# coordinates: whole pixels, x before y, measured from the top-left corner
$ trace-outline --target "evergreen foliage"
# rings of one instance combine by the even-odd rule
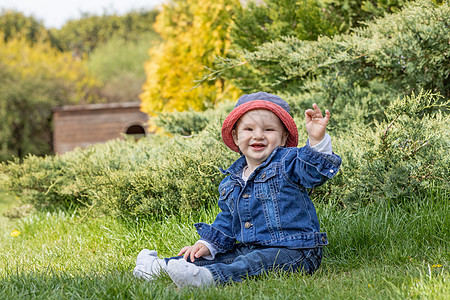
[[[374,119],[381,121],[384,117],[383,110],[392,100],[422,89],[440,93],[446,97],[450,97],[450,54],[449,47],[450,31],[449,27],[450,11],[448,3],[437,5],[425,0],[411,3],[400,12],[367,23],[365,28],[357,28],[350,34],[337,35],[333,37],[321,37],[316,41],[302,41],[295,37],[284,37],[279,40],[263,44],[254,51],[245,51],[240,58],[224,61],[225,67],[214,74],[221,72],[237,86],[246,92],[263,91],[284,94],[295,110],[300,111],[315,101],[319,106],[329,108],[334,114],[335,126],[343,129],[350,123],[372,123]],[[243,63],[247,65],[244,73],[238,70]]]
[[[206,207],[216,200],[218,195],[217,188],[223,176],[218,170],[236,159],[236,154],[229,151],[221,141],[220,134],[217,129],[220,125],[217,121],[195,138],[177,138],[173,139],[161,138],[121,141],[113,141],[84,150],[80,149],[62,155],[42,157],[29,156],[22,163],[18,160],[0,165],[0,171],[9,175],[9,188],[19,195],[22,201],[33,204],[39,209],[79,207],[89,208],[93,212],[107,213],[115,216],[132,217],[147,215],[190,214],[200,207]]]
[[[385,121],[377,122],[374,127],[354,123],[349,133],[339,135],[333,145],[334,151],[343,157],[343,168],[333,181],[321,188],[321,192],[330,193],[331,197],[337,199],[342,203],[349,204],[357,204],[381,201],[385,199],[415,198],[416,193],[421,193],[431,188],[437,188],[449,193],[450,187],[448,180],[450,176],[450,157],[447,152],[450,147],[450,100],[442,101],[443,97],[429,92],[421,92],[416,95],[406,96],[395,100],[385,110]]]
[[[217,200],[217,188],[223,176],[218,168],[227,168],[238,156],[226,147],[219,136],[222,119],[216,118],[199,134],[191,138],[173,137],[155,137],[138,141],[115,141],[83,150],[79,149],[61,156],[42,158],[31,156],[21,162],[2,163],[0,170],[9,176],[9,188],[19,195],[23,201],[32,203],[38,207],[66,207],[81,206],[96,212],[108,213],[116,216],[131,217],[146,215],[160,216],[169,214],[182,215],[194,212],[199,208],[213,205]],[[333,150],[343,158],[343,168],[335,178],[312,193],[313,201],[326,201],[347,205],[410,198],[420,201],[414,196],[432,187],[438,187],[444,193],[450,192],[448,183],[450,159],[448,155],[450,126],[449,101],[442,102],[439,96],[426,92],[414,96],[396,99],[386,110],[386,121],[378,124],[375,128],[362,124],[355,124],[352,131],[344,133],[333,132]]]
[[[278,40],[283,36],[291,36],[303,40],[315,40],[320,36],[331,36],[348,31],[349,29],[361,26],[361,22],[368,21],[385,13],[392,13],[398,11],[408,1],[400,0],[357,1],[353,0],[301,0],[297,1],[283,0],[267,0],[263,1],[250,1],[242,7],[237,7],[233,19],[234,23],[231,32],[233,46],[250,51],[255,51],[257,47],[266,42]]]
[[[220,120],[224,120],[226,116],[234,107],[235,103],[230,101],[226,101],[218,104],[215,108],[211,108],[204,111],[197,112],[192,110],[182,111],[183,112],[160,113],[155,118],[154,122],[158,127],[164,129],[166,133],[188,136],[199,133],[206,128],[209,123],[218,119]]]

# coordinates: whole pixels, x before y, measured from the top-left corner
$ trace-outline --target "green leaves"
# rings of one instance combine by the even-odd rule
[[[72,20],[68,22],[60,29],[51,31],[54,45],[65,51],[78,52],[80,55],[92,52],[96,48],[113,38],[117,38],[122,40],[135,42],[139,41],[141,33],[154,33],[152,26],[158,13],[157,9],[149,11],[140,11],[130,12],[121,16],[115,14],[99,16],[86,14],[79,20]]]
[[[336,181],[331,183],[332,195],[344,202],[351,203],[366,203],[388,199],[413,198],[418,193],[424,192],[428,189],[437,186],[441,189],[449,191],[450,187],[447,179],[450,175],[450,157],[448,153],[450,137],[450,129],[449,100],[442,101],[442,96],[426,92],[421,92],[416,95],[408,96],[394,100],[386,110],[386,121],[376,123],[374,128],[355,125],[356,130],[351,134],[341,135],[340,139],[333,144],[334,151],[343,157],[343,168]]]
[[[98,99],[95,90],[98,86],[98,82],[88,74],[82,62],[75,59],[69,54],[56,51],[47,43],[36,43],[32,45],[25,39],[12,38],[5,42],[0,38],[0,71],[2,80],[0,82],[0,116],[2,121],[0,135],[0,160],[5,160],[15,156],[22,158],[29,153],[40,155],[51,153],[52,148],[51,139],[51,109],[56,106],[75,103],[86,103]]]
[[[24,202],[33,204],[40,209],[77,207],[87,209],[94,214],[102,213],[129,218],[145,215],[163,216],[170,215],[188,215],[199,208],[206,207],[217,200],[217,188],[223,176],[218,168],[225,168],[236,159],[236,154],[228,150],[221,140],[219,134],[220,124],[216,121],[211,128],[192,138],[182,138],[154,137],[147,139],[123,141],[119,140],[97,145],[87,149],[78,149],[60,156],[50,156],[43,158],[32,156],[27,157],[22,163],[18,161],[0,165],[0,172],[6,173],[9,178],[9,188],[15,191]],[[210,135],[209,131],[214,131],[217,135]]]
[[[332,110],[335,127],[345,131],[351,122],[362,122],[366,124],[373,124],[374,120],[381,121],[385,118],[383,110],[394,99],[422,90],[429,90],[449,98],[450,84],[450,54],[449,48],[450,30],[446,20],[450,19],[450,10],[448,3],[436,5],[429,1],[423,0],[410,3],[402,11],[365,23],[365,27],[354,28],[352,34],[342,34],[331,37],[322,36],[315,41],[306,41],[294,36],[281,37],[242,52],[233,59],[225,60],[219,73],[223,71],[222,76],[233,80],[233,83],[246,92],[264,91],[286,95],[291,105],[302,110],[313,101]]]
[[[206,69],[214,67],[216,56],[225,56],[230,48],[230,40],[229,36],[230,26],[230,16],[233,6],[239,6],[239,1],[233,0],[222,0],[213,2],[205,0],[200,1],[188,0],[176,0],[164,5],[162,10],[155,23],[155,28],[164,40],[161,44],[150,49],[150,59],[145,65],[147,79],[143,86],[143,92],[140,97],[142,101],[142,111],[152,115],[162,111],[166,112],[181,111],[189,109],[203,110],[230,97],[236,98],[239,92],[228,80],[212,78],[208,78],[203,84],[194,89],[197,80],[207,73]]]

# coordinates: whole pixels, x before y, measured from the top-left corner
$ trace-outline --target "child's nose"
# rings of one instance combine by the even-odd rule
[[[260,129],[256,129],[255,131],[254,129],[254,136],[253,134],[254,139],[263,139],[264,137],[264,131]]]

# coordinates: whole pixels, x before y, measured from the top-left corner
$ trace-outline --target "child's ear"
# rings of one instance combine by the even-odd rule
[[[284,148],[286,145],[289,134],[287,131],[284,131],[282,135],[282,143],[281,143],[283,146]]]
[[[232,135],[234,143],[237,145],[238,145],[238,137],[237,133],[235,129],[232,130]]]

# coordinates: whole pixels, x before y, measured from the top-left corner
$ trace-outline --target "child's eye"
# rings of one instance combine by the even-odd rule
[[[266,129],[266,131],[274,131],[274,129],[273,128],[270,128]]]
[[[253,129],[249,127],[245,127],[244,130],[245,131],[252,131]]]

